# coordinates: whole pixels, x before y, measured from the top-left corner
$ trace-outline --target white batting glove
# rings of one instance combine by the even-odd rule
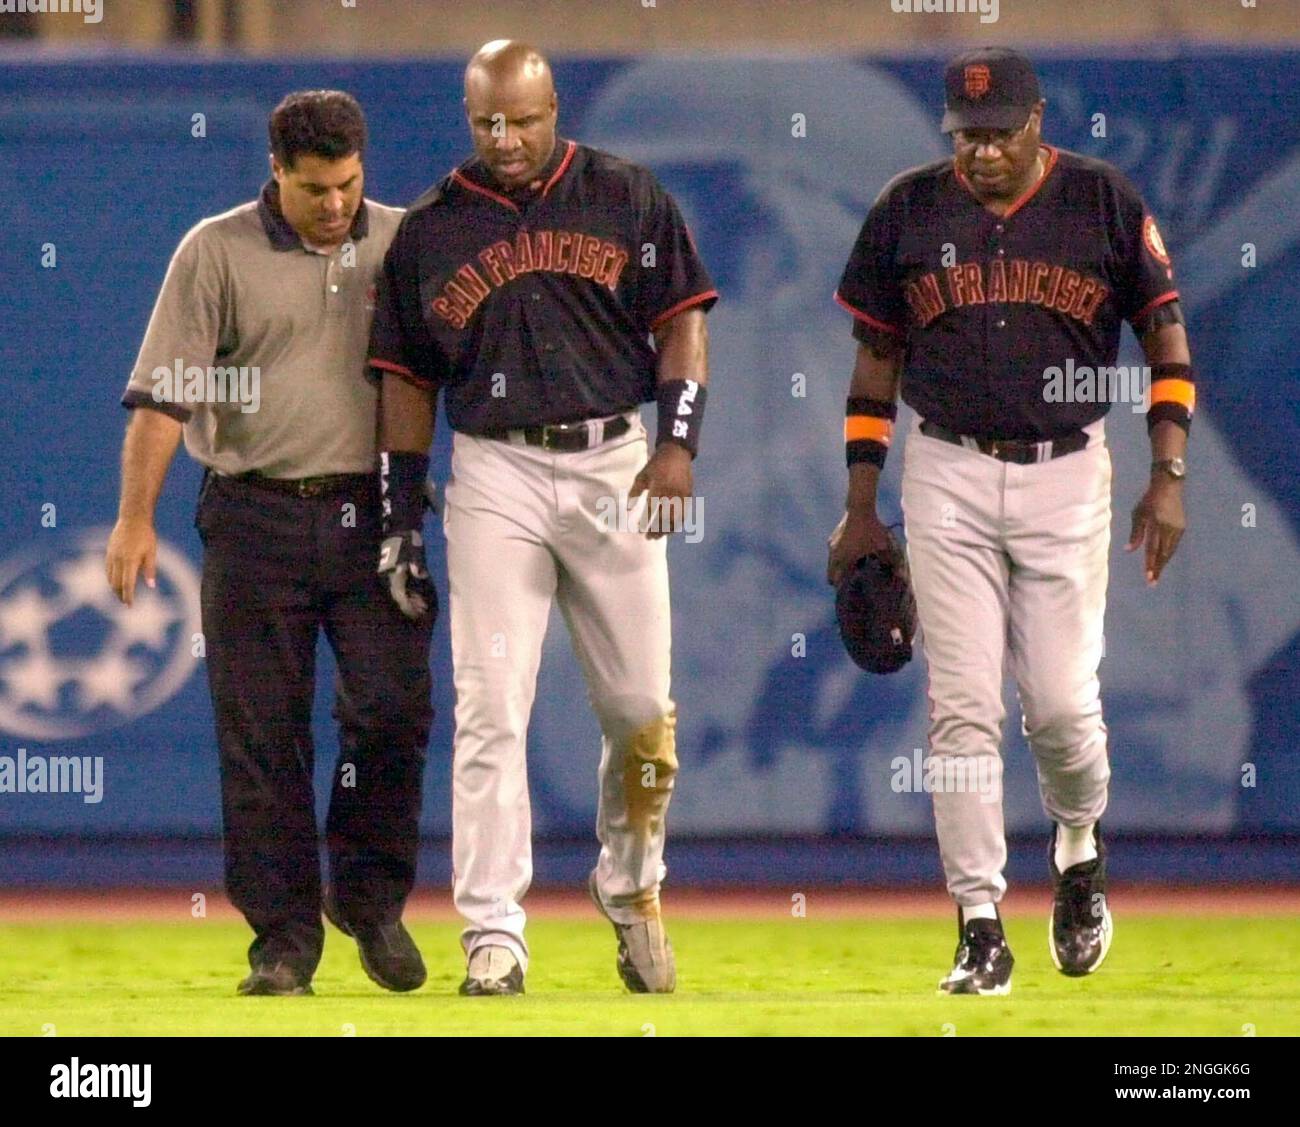
[[[417,620],[431,610],[437,614],[437,597],[427,569],[421,532],[414,530],[388,536],[381,544],[378,573],[387,577],[390,595],[404,616]]]

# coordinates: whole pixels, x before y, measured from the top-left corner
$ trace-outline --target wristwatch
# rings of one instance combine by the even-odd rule
[[[1181,457],[1174,457],[1168,459],[1153,461],[1151,465],[1151,472],[1162,471],[1177,482],[1185,479],[1187,471],[1185,460]]]

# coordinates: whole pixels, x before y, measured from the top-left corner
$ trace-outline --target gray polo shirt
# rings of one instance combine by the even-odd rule
[[[278,186],[270,180],[258,200],[198,223],[182,240],[171,261],[122,402],[125,406],[155,408],[184,422],[185,447],[196,460],[221,473],[234,474],[255,470],[277,479],[371,471],[376,465],[377,387],[364,375],[377,276],[404,211],[364,200],[345,244],[329,255],[307,248],[279,211]]]

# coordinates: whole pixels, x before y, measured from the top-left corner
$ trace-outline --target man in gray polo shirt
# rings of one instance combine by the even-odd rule
[[[428,652],[437,603],[425,572],[409,578],[427,609],[415,620],[398,611],[373,565],[382,538],[380,483],[376,471],[376,390],[363,374],[377,274],[403,211],[363,199],[365,120],[356,99],[339,91],[290,94],[269,121],[272,175],[257,200],[201,222],[184,237],[171,262],[122,403],[133,409],[124,444],[121,502],[105,560],[109,583],[129,606],[138,577],[155,582],[154,507],[179,440],[206,469],[195,520],[204,546],[202,617],[220,755],[227,891],[255,932],[241,994],[307,994],[324,945],[321,912],[358,941],[363,968],[388,990],[413,990],[425,980],[425,967],[400,917],[414,880],[421,781],[432,712]],[[326,827],[331,885],[322,893],[314,802],[311,715],[317,635],[323,629],[338,662],[335,706],[341,745]]]

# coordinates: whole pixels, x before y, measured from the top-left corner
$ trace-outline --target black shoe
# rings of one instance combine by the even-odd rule
[[[341,920],[331,889],[326,888],[322,897],[322,910],[327,920],[339,930],[357,941],[361,965],[370,979],[385,989],[397,992],[405,992],[417,989],[426,982],[427,972],[418,948],[400,920],[355,930]]]
[[[308,977],[304,977],[283,962],[270,965],[265,965],[254,968],[249,976],[238,984],[237,993],[243,996],[297,996],[314,994]]]
[[[1010,993],[1014,958],[1005,938],[1000,919],[972,919],[962,926],[960,908],[958,914],[959,942],[955,955],[953,968],[939,985],[939,990],[948,994],[1005,995]]]
[[[1073,977],[1085,976],[1096,971],[1106,958],[1113,934],[1113,925],[1106,894],[1105,850],[1098,825],[1094,832],[1098,855],[1096,859],[1072,866],[1061,874],[1054,861],[1057,830],[1055,823],[1049,849],[1049,864],[1054,886],[1054,903],[1049,926],[1049,949],[1055,966],[1062,974]]]
[[[514,954],[507,948],[495,945],[486,945],[475,949],[468,962],[466,977],[459,989],[460,994],[466,996],[498,996],[521,995],[525,993],[523,971]]]

